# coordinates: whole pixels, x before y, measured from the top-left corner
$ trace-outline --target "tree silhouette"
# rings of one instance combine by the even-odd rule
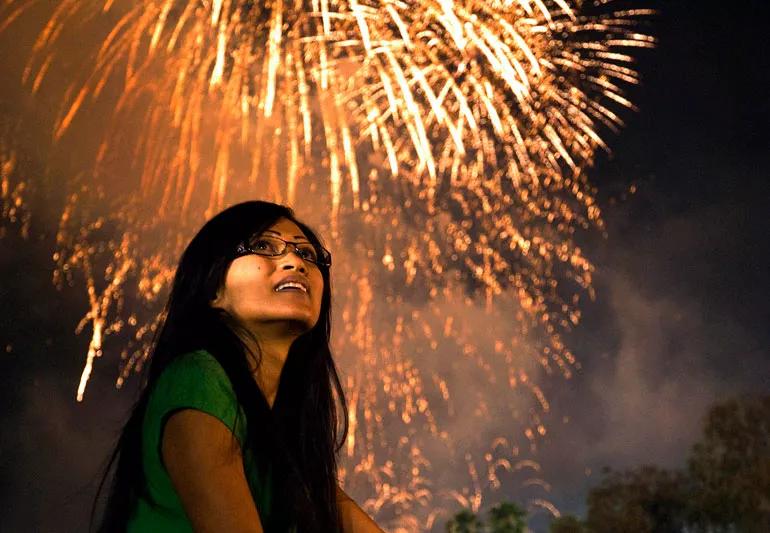
[[[730,400],[712,407],[706,418],[703,437],[693,448],[688,464],[688,472],[694,486],[693,503],[693,522],[702,528],[713,526],[729,529],[731,526],[748,533],[770,532],[770,397],[747,397]]]
[[[587,529],[584,523],[577,517],[573,515],[563,515],[552,520],[549,526],[549,533],[587,533]]]
[[[585,522],[570,514],[554,519],[549,526],[550,533],[770,533],[770,396],[744,396],[713,405],[707,414],[701,439],[693,446],[685,470],[668,470],[653,466],[643,466],[623,471],[605,470],[599,485],[591,489],[588,496],[588,512]],[[447,533],[523,533],[526,528],[526,512],[514,503],[503,502],[490,509],[486,525],[470,510],[461,510],[446,525]]]
[[[515,503],[509,502],[502,502],[490,509],[488,522],[484,523],[479,517],[468,509],[464,509],[457,513],[446,525],[446,532],[451,533],[525,533],[527,515],[525,511]]]
[[[714,405],[707,414],[701,439],[692,447],[686,471],[669,471],[651,465],[621,472],[606,470],[604,480],[589,492],[586,526],[590,532],[647,532],[770,533],[770,396],[757,397],[743,396]]]
[[[483,533],[483,525],[480,519],[471,511],[467,509],[465,509],[454,515],[454,516],[446,525],[446,529],[447,533]]]
[[[514,503],[508,502],[503,502],[493,507],[489,512],[489,519],[488,524],[490,533],[523,533],[526,527],[526,512]]]
[[[606,531],[636,533],[680,533],[686,524],[688,514],[686,480],[682,474],[668,471],[651,466],[645,466],[637,469],[620,472],[605,469],[605,476],[600,485],[590,491],[588,499],[588,513],[586,524],[590,531],[602,532]]]

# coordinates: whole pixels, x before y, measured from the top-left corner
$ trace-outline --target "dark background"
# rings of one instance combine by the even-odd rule
[[[584,321],[570,340],[583,368],[572,380],[550,379],[544,385],[553,410],[548,433],[540,443],[537,458],[543,466],[542,476],[551,486],[550,498],[563,512],[584,513],[587,490],[600,479],[601,466],[620,468],[648,463],[679,467],[701,429],[701,419],[711,403],[740,393],[770,391],[770,333],[768,216],[770,209],[770,96],[767,32],[770,10],[765,0],[709,2],[679,0],[652,3],[660,11],[648,28],[659,40],[658,48],[641,56],[642,86],[629,91],[640,112],[624,114],[628,125],[619,136],[606,136],[614,153],[601,155],[589,175],[597,187],[607,226],[607,237],[583,236],[583,245],[596,266],[597,301],[584,304]],[[97,474],[131,402],[132,390],[114,390],[116,365],[105,364],[94,373],[84,403],[74,401],[88,337],[72,333],[87,304],[81,287],[54,289],[51,278],[56,220],[35,211],[29,238],[23,239],[13,226],[0,241],[0,406],[4,428],[0,436],[0,520],[4,531],[83,531]],[[12,116],[14,103],[3,89],[0,116]],[[533,523],[540,529],[545,520],[541,517]],[[16,59],[5,55],[3,65]]]
[[[600,480],[602,466],[621,468],[648,464],[681,467],[690,447],[699,436],[707,406],[735,394],[770,392],[770,283],[768,279],[770,191],[770,71],[767,30],[769,3],[760,0],[727,2],[674,0],[656,3],[659,14],[650,29],[659,40],[657,49],[643,56],[638,65],[644,80],[631,94],[640,112],[626,114],[627,128],[609,142],[613,154],[600,157],[590,175],[599,192],[607,225],[607,239],[593,238],[585,244],[597,267],[597,301],[584,307],[584,320],[572,340],[584,369],[573,381],[555,384],[549,392],[555,417],[568,417],[568,421],[554,424],[540,454],[545,478],[553,484],[552,495],[562,511],[584,514],[587,489]]]

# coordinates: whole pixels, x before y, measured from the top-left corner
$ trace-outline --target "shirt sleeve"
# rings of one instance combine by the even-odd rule
[[[245,436],[245,416],[240,408],[230,381],[224,369],[212,355],[204,351],[185,354],[178,357],[165,368],[156,382],[148,404],[148,414],[157,429],[156,450],[160,459],[163,428],[170,415],[181,409],[195,409],[206,413],[219,419],[235,436],[242,448]],[[240,412],[240,417],[235,416]]]

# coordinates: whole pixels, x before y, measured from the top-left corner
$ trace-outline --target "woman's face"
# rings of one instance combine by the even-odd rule
[[[324,280],[318,266],[299,257],[294,249],[290,247],[283,256],[270,257],[253,254],[241,256],[232,261],[227,271],[224,284],[211,306],[224,309],[243,325],[258,334],[262,330],[274,332],[285,330],[297,336],[312,328],[319,319]],[[310,242],[295,223],[282,217],[261,236],[276,236],[293,243]],[[280,285],[289,276],[307,288],[307,292],[296,288],[285,287],[281,290]]]

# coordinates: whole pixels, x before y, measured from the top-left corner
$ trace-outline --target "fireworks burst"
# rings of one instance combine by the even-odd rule
[[[368,494],[367,509],[409,530],[428,528],[455,501],[478,510],[486,489],[499,486],[501,472],[530,472],[538,466],[522,456],[546,431],[547,400],[536,382],[541,372],[570,376],[577,364],[562,335],[580,321],[580,295],[591,294],[593,266],[572,241],[575,230],[603,225],[584,172],[603,143],[600,132],[621,127],[618,108],[633,108],[622,87],[637,82],[632,51],[653,46],[653,39],[636,31],[650,10],[621,8],[612,0],[589,5],[569,0],[447,1],[276,0],[271,2],[166,0],[141,2],[61,0],[34,45],[22,78],[32,93],[59,93],[61,109],[51,128],[57,144],[87,131],[82,166],[89,174],[68,183],[70,198],[62,214],[56,255],[58,283],[82,274],[91,306],[77,329],[91,328],[91,342],[76,399],[81,400],[105,338],[119,333],[124,347],[118,386],[141,365],[181,248],[206,218],[235,201],[256,197],[287,203],[331,238],[338,323],[335,348],[346,377],[352,423],[341,476],[357,493]],[[37,1],[7,2],[0,12],[0,31],[37,5]],[[73,35],[94,37],[76,48],[84,69],[76,77],[62,66]],[[508,431],[483,423],[464,428],[457,421],[513,420]],[[47,81],[63,68],[69,81],[63,93]],[[442,478],[441,471],[458,471],[457,461],[468,476]],[[548,508],[548,501],[534,497],[533,507]],[[93,114],[106,116],[95,126]]]
[[[9,226],[18,227],[20,233],[24,238],[28,238],[30,219],[30,213],[26,196],[27,183],[23,180],[18,179],[16,174],[17,158],[16,152],[5,146],[0,138],[0,239],[4,236]]]

